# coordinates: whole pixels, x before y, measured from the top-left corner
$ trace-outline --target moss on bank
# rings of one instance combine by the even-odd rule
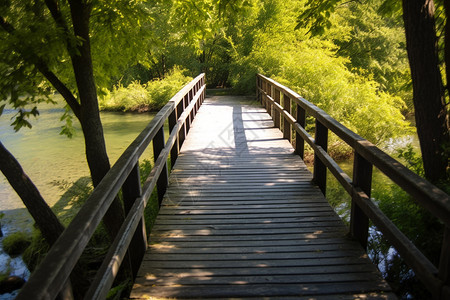
[[[16,256],[22,254],[27,248],[31,243],[31,239],[30,235],[24,232],[15,232],[5,237],[2,242],[4,251],[9,255],[12,256]]]

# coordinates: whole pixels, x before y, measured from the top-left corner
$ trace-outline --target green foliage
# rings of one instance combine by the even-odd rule
[[[31,242],[31,238],[28,233],[21,232],[16,232],[4,237],[2,242],[4,251],[11,256],[21,255],[30,244]]]
[[[0,41],[0,104],[1,110],[5,107],[18,111],[12,123],[16,131],[23,127],[32,127],[29,118],[38,114],[38,104],[44,102],[51,102],[50,95],[54,92],[53,87],[48,81],[48,74],[52,72],[53,78],[64,84],[77,99],[77,85],[75,81],[70,54],[76,54],[76,46],[83,42],[75,35],[71,23],[70,9],[68,1],[58,2],[58,8],[62,18],[61,22],[66,24],[67,29],[63,29],[52,16],[46,2],[42,1],[27,2],[15,0],[1,1],[0,8]],[[141,50],[147,42],[145,38],[150,35],[146,26],[151,19],[149,15],[150,2],[139,0],[130,1],[95,1],[91,3],[92,12],[89,20],[94,73],[98,89],[109,87],[113,82],[129,65],[134,63],[143,55]],[[63,128],[63,133],[70,135],[68,123],[67,128]],[[63,120],[70,121],[67,117],[63,115]]]
[[[253,17],[258,26],[251,26],[250,17],[241,25],[244,29],[241,34],[234,37],[233,62],[230,67],[230,83],[240,92],[250,92],[254,90],[255,73],[260,72],[279,81],[299,93],[304,97],[321,108],[349,128],[374,143],[379,145],[388,140],[409,132],[410,128],[400,111],[405,107],[402,99],[382,91],[377,82],[357,73],[351,71],[348,67],[350,60],[341,56],[337,56],[337,46],[332,42],[315,36],[305,40],[306,29],[302,29],[296,32],[288,31],[295,22],[295,17],[292,11],[293,3],[281,4],[277,2],[266,1],[274,13],[269,16],[265,16],[265,10],[257,11]],[[247,34],[252,36],[251,45],[242,46],[240,41],[248,41]],[[276,5],[276,9],[271,8]]]
[[[120,84],[114,87],[113,91],[109,92],[107,91],[104,96],[100,99],[100,108],[104,110],[125,111],[136,111],[140,112],[149,111],[156,111],[160,109],[186,84],[192,80],[192,78],[183,75],[183,71],[178,68],[174,68],[164,79],[158,79],[142,84],[138,82],[132,82],[129,86],[125,87]]]
[[[424,171],[423,162],[421,157],[420,154],[416,153],[415,150],[411,144],[408,144],[405,148],[397,149],[397,153],[399,158],[404,160],[405,161],[408,168],[420,176],[424,177]]]

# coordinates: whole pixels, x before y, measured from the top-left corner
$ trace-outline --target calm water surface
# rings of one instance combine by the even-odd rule
[[[89,176],[89,170],[86,161],[84,150],[84,139],[79,125],[74,120],[76,133],[72,139],[59,135],[62,124],[59,120],[65,109],[57,105],[45,105],[40,111],[40,116],[32,121],[33,129],[24,128],[16,133],[10,125],[15,112],[11,110],[5,110],[0,118],[0,140],[4,145],[18,160],[27,174],[38,188],[44,198],[50,206],[54,205],[65,191],[61,187],[61,182],[69,183],[77,181],[80,177]],[[154,114],[130,114],[105,112],[101,114],[104,130],[108,154],[112,165],[129,145],[153,118]],[[15,192],[10,186],[5,177],[0,172],[0,213],[5,214],[0,220],[4,236],[16,231],[31,230],[34,222]],[[3,251],[0,237],[0,272],[27,278],[29,273],[20,256],[11,258]],[[15,299],[16,293],[0,295],[1,300]],[[151,153],[144,153],[144,158],[150,159]]]
[[[40,116],[32,121],[33,129],[24,128],[16,133],[10,125],[14,112],[10,110],[5,112],[0,118],[0,140],[5,146],[18,160],[25,171],[38,188],[46,201],[51,206],[58,201],[63,192],[57,182],[74,182],[82,176],[89,176],[89,172],[85,157],[83,136],[78,124],[75,124],[76,130],[75,136],[71,139],[59,134],[62,124],[59,119],[63,113],[63,109],[52,105],[40,110]],[[101,114],[105,135],[107,149],[112,165],[126,148],[137,136],[153,118],[154,114],[130,114],[106,112]],[[2,220],[2,225],[11,226],[11,221],[18,230],[28,226],[31,221],[27,215],[21,200],[10,186],[5,177],[0,172],[0,211],[6,214]]]

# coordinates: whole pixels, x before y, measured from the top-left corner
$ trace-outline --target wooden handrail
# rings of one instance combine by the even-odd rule
[[[369,218],[396,249],[432,294],[435,299],[450,299],[450,199],[449,195],[408,169],[399,162],[371,143],[350,130],[330,116],[325,112],[287,87],[259,73],[256,80],[258,99],[273,118],[275,126],[279,127],[281,116],[284,120],[284,136],[292,142],[292,138],[285,132],[295,130],[295,150],[303,158],[305,141],[314,149],[314,180],[325,195],[326,188],[326,170],[329,170],[352,198],[350,232],[353,237],[359,240],[364,248],[367,244]],[[411,195],[418,203],[441,221],[445,227],[444,239],[442,247],[439,268],[435,267],[399,229],[393,224],[373,202],[370,198],[373,165],[377,168],[400,187]],[[350,178],[327,153],[327,141],[328,131],[333,132],[353,149],[355,153],[354,168],[354,179]],[[314,139],[305,129],[306,113],[316,119],[316,135]],[[297,105],[296,118],[291,115],[291,101]],[[282,106],[279,98],[279,94],[283,95]]]
[[[110,288],[126,253],[130,253],[131,269],[135,275],[147,245],[143,214],[147,201],[156,185],[159,195],[164,194],[167,183],[167,161],[170,153],[172,166],[175,161],[190,125],[205,97],[205,74],[201,74],[181,89],[156,115],[153,119],[125,151],[95,189],[69,225],[51,248],[44,259],[21,290],[16,299],[55,299],[68,280],[70,275],[86,246],[112,202],[122,188],[127,216],[109,250],[102,265],[99,270],[86,295],[86,299],[104,299]],[[155,164],[142,188],[140,183],[138,162],[140,157],[153,140]],[[170,134],[168,141],[164,144],[163,125],[168,118]]]

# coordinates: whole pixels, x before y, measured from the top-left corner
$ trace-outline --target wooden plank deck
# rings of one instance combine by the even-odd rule
[[[149,239],[150,245],[142,264],[130,297],[134,299],[217,299],[221,298],[288,299],[395,299],[389,287],[358,244],[346,238],[347,228],[329,205],[317,187],[311,184],[312,175],[298,156],[294,154],[292,146],[273,125],[271,118],[262,108],[251,104],[242,97],[216,97],[206,99],[192,125],[170,178],[170,183],[154,228]]]

